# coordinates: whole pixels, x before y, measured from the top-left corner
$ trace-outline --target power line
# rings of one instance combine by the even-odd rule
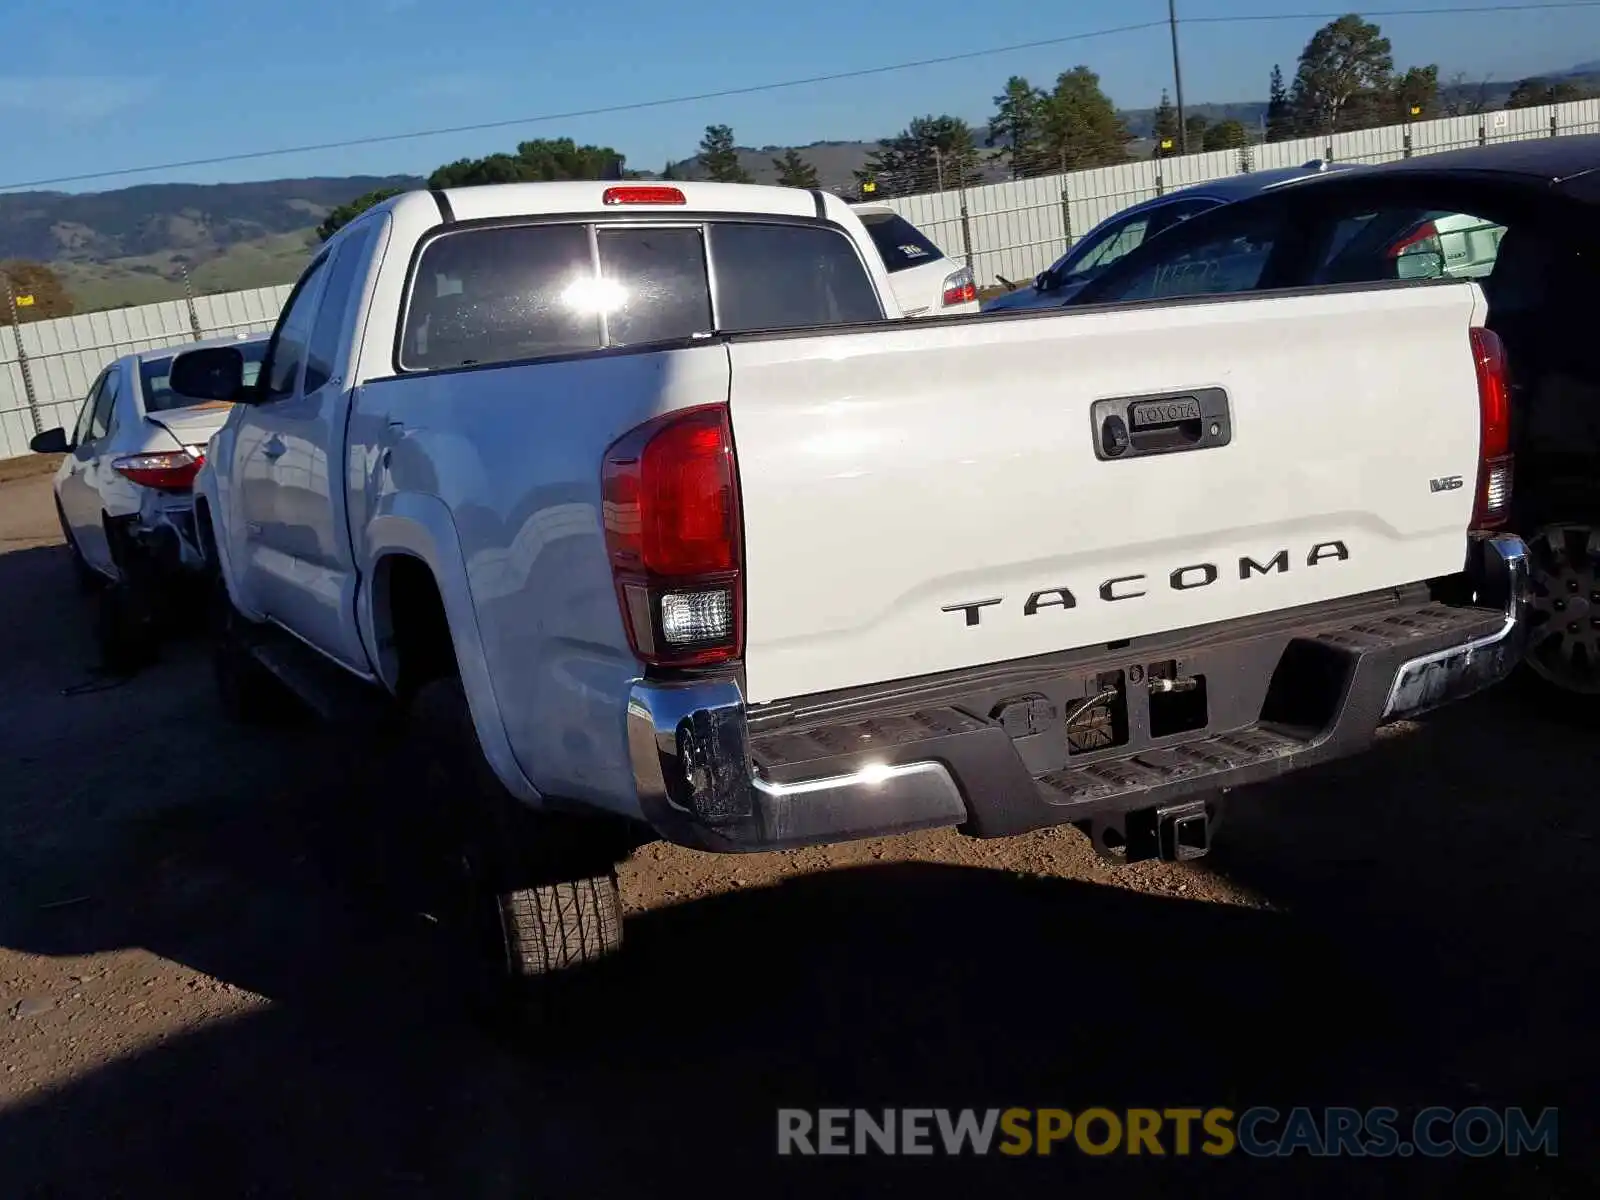
[[[1167,27],[1167,20],[1154,20],[1080,33],[854,70],[685,95],[531,116],[285,147],[1,184],[0,192],[51,187],[64,184],[249,161],[563,121],[702,102],[862,78]],[[1503,3],[1449,7],[1423,7],[1365,11],[1363,17],[1443,16],[1520,11],[1600,8],[1600,0],[1540,0],[1526,4]],[[1183,18],[1178,24],[1225,24],[1245,22],[1335,20],[1345,12],[1301,12],[1280,14],[1240,15]]]

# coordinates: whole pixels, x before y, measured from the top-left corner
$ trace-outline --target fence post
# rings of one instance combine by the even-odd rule
[[[966,185],[963,178],[959,186],[961,230],[965,262],[966,267],[974,271],[970,218],[968,209]]]
[[[1158,197],[1164,195],[1164,180],[1162,170],[1160,165],[1160,159],[1157,159],[1157,172],[1155,182],[1155,192]]]
[[[1064,180],[1060,195],[1063,223],[1063,243],[1065,247],[1070,248],[1073,241],[1069,193]]]
[[[1325,157],[1324,161],[1331,163],[1335,162],[1334,153],[1334,144],[1330,135],[1325,147]]]
[[[1478,131],[1478,144],[1481,146],[1486,144],[1487,138],[1487,131],[1486,122],[1484,116],[1480,114],[1480,119]]]
[[[1405,130],[1403,137],[1403,157],[1408,159],[1413,156],[1413,146],[1412,135],[1409,126]]]
[[[23,342],[16,296],[11,276],[6,274],[6,283],[12,327],[17,351],[17,360],[23,384],[26,401],[35,436],[43,431],[28,358]]]
[[[184,289],[185,301],[192,331],[196,340],[203,340],[203,333],[194,300],[190,278],[188,274],[186,264],[180,263],[180,270]]]
[[[1553,108],[1550,118],[1550,136],[1553,138],[1559,136],[1558,117],[1558,112]]]

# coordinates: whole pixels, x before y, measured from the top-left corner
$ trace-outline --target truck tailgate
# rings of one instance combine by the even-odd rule
[[[1473,498],[1479,433],[1476,376],[1467,332],[1484,308],[1474,283],[1231,298],[884,327],[822,335],[735,338],[730,347],[732,417],[744,511],[747,573],[746,682],[751,702],[764,702],[1089,646],[1395,586],[1461,570]]]

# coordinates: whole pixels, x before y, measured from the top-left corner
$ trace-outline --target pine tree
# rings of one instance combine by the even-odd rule
[[[1156,143],[1151,158],[1168,157],[1179,153],[1179,129],[1176,111],[1167,92],[1163,89],[1160,103],[1155,111],[1152,128],[1152,137]]]
[[[1297,132],[1294,116],[1280,66],[1275,64],[1271,74],[1268,105],[1266,116],[1266,140],[1270,142],[1287,140],[1296,136]]]
[[[783,158],[771,160],[777,172],[777,182],[779,186],[809,189],[820,187],[819,177],[816,167],[803,158],[794,148],[786,150]]]
[[[998,150],[999,157],[1008,163],[1013,180],[1040,171],[1039,141],[1042,122],[1042,109],[1047,97],[1022,77],[1014,76],[1008,80],[1005,91],[994,99],[997,111],[990,120],[987,145]],[[1046,162],[1044,169],[1050,169]]]
[[[734,183],[750,183],[753,179],[740,163],[732,129],[726,125],[712,125],[707,127],[700,144],[699,163],[707,178],[712,181]]]

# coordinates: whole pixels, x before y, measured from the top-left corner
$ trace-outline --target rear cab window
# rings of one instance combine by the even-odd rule
[[[898,214],[864,212],[858,214],[881,257],[888,272],[892,274],[941,260],[945,257],[942,251],[917,228]]]
[[[402,326],[397,366],[407,372],[518,361],[712,337],[718,334],[808,328],[884,320],[883,309],[855,245],[841,230],[820,224],[729,220],[506,224],[442,232],[425,245],[414,272]]]

